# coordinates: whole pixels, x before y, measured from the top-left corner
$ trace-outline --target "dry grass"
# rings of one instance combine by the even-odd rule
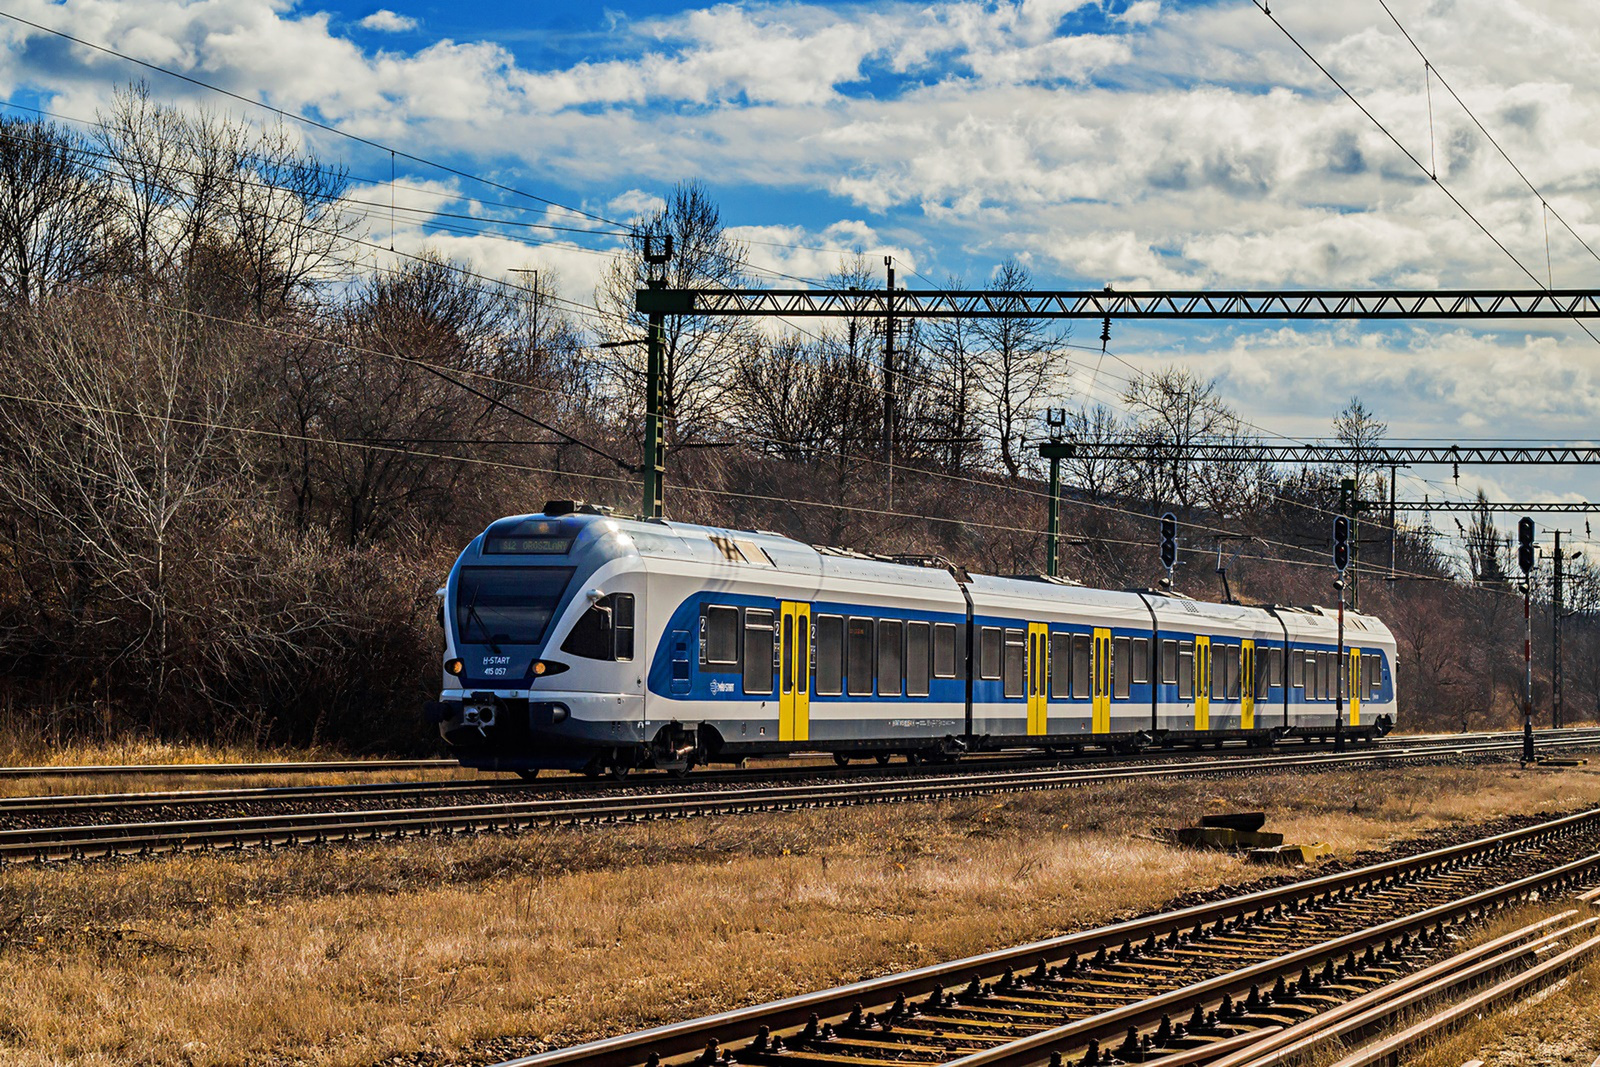
[[[562,1044],[1042,937],[1154,908],[1177,894],[1259,876],[1231,857],[1178,851],[1144,837],[1150,828],[1211,810],[1261,808],[1293,839],[1329,839],[1346,852],[1507,813],[1580,808],[1600,803],[1600,772],[1530,773],[1495,767],[1112,786],[981,800],[385,845],[0,872],[0,1024],[0,1060],[8,1064],[368,1063],[430,1047],[440,1059],[506,1034]]]

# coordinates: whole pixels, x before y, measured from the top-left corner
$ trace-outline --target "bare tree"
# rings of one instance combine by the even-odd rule
[[[1346,467],[1339,471],[1340,475],[1347,474],[1354,479],[1358,499],[1372,499],[1366,495],[1370,491],[1376,495],[1381,489],[1380,467],[1375,454],[1388,433],[1387,424],[1379,421],[1358,397],[1352,397],[1349,403],[1335,418],[1333,428],[1335,439],[1353,451]]]
[[[1130,382],[1124,398],[1133,416],[1132,436],[1149,449],[1150,460],[1134,469],[1142,494],[1153,502],[1169,503],[1186,510],[1207,502],[1211,490],[1228,485],[1238,464],[1213,464],[1207,473],[1195,472],[1186,449],[1199,442],[1245,441],[1239,417],[1221,398],[1214,381],[1205,381],[1182,367],[1170,367],[1136,375]]]
[[[1506,561],[1510,539],[1501,535],[1495,525],[1485,492],[1480,488],[1476,500],[1477,506],[1467,526],[1456,520],[1467,553],[1471,580],[1478,584],[1501,587],[1509,585]]]
[[[1066,438],[1087,446],[1084,455],[1071,457],[1063,461],[1063,471],[1070,483],[1080,490],[1092,501],[1098,502],[1126,491],[1130,481],[1128,467],[1120,461],[1104,459],[1091,454],[1094,446],[1124,440],[1127,429],[1118,415],[1104,404],[1097,404],[1092,407],[1081,407],[1067,413]]]
[[[0,297],[13,306],[28,307],[63,284],[88,278],[104,258],[106,229],[109,218],[107,191],[102,177],[83,161],[81,138],[55,123],[0,116]]]
[[[1021,436],[1042,409],[1046,396],[1061,384],[1066,372],[1066,359],[1060,336],[1044,320],[1020,316],[980,320],[974,331],[981,340],[976,362],[981,374],[979,386],[987,407],[987,415],[1000,463],[1012,478],[1018,477],[1029,460],[1021,451]],[[1032,275],[1023,264],[1010,258],[1002,263],[987,288],[996,293],[1018,293],[1032,288]]]
[[[693,182],[676,185],[665,205],[640,222],[627,254],[616,258],[597,290],[596,304],[603,320],[600,330],[609,343],[623,342],[612,350],[618,403],[633,416],[630,422],[640,426],[646,391],[646,351],[647,317],[635,310],[636,291],[645,288],[648,271],[644,256],[647,239],[660,245],[662,237],[672,237],[673,257],[665,268],[666,283],[671,288],[734,287],[743,284],[746,247],[726,233],[719,209],[703,185]],[[666,316],[661,399],[665,438],[674,445],[712,437],[719,423],[730,372],[754,338],[753,328],[742,320],[724,317],[675,315]]]

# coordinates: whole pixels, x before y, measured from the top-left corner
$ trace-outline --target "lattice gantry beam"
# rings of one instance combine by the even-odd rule
[[[1281,291],[1085,291],[893,290],[882,290],[771,289],[638,289],[638,311],[671,315],[881,318],[890,314],[912,318],[1012,318],[1154,320],[1198,319],[1265,320],[1549,319],[1600,319],[1600,290],[1456,290],[1427,292],[1303,290]]]

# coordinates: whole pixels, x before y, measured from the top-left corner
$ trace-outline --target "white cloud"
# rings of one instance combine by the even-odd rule
[[[359,20],[359,25],[366,29],[379,32],[401,33],[416,30],[419,24],[415,18],[398,14],[387,9],[380,9]]]

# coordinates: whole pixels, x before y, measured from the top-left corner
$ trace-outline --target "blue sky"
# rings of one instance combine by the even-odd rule
[[[819,279],[849,250],[895,255],[907,285],[958,275],[979,285],[1002,259],[1014,255],[1047,287],[1220,288],[1531,286],[1523,267],[1561,287],[1599,286],[1600,23],[1581,0],[1390,0],[1391,10],[1578,237],[1564,230],[1424,68],[1377,0],[1275,4],[1275,13],[1515,255],[1513,263],[1247,0],[1159,0],[867,3],[320,3],[291,0],[2,0],[2,9],[295,111],[313,112],[342,129],[612,219],[628,220],[680,180],[705,181],[750,249],[756,283],[787,284],[773,272]],[[1351,394],[1359,394],[1402,438],[1591,438],[1600,412],[1600,346],[1571,327],[1519,324],[1488,331],[1464,324],[1375,328],[1304,326],[1115,329],[1112,359],[1084,361],[1060,387],[1062,401],[1116,403],[1122,380],[1137,369],[1178,361],[1221,379],[1228,398],[1265,431],[1319,435]],[[585,304],[616,242],[600,235],[556,234],[532,243],[526,230],[482,224],[461,235],[421,221],[429,209],[569,224],[574,218],[402,160],[395,200],[419,213],[401,218],[396,247],[432,244],[492,272],[535,266]],[[0,25],[0,97],[87,118],[136,71],[16,25]],[[1569,471],[1484,470],[1462,479],[1502,497],[1598,496],[1590,479]],[[369,181],[355,196],[387,202],[389,158],[347,140],[313,132],[310,143]],[[159,98],[228,107],[191,86],[146,74]],[[1420,471],[1408,494],[1455,492],[1447,471]],[[388,215],[374,211],[368,229],[387,240]]]

